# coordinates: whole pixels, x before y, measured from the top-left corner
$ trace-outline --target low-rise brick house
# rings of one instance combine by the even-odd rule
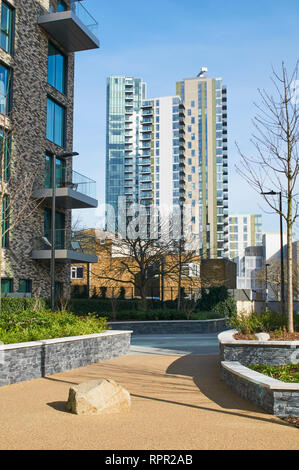
[[[88,234],[94,232],[96,239],[96,252],[99,262],[92,264],[74,263],[71,268],[72,292],[74,296],[79,295],[117,297],[122,295],[126,298],[140,297],[133,278],[132,272],[138,272],[135,259],[128,254],[125,258],[120,252],[118,244],[114,242],[114,236],[108,232],[97,230],[89,230]],[[187,257],[181,264],[182,273],[181,278],[181,287],[188,298],[196,297],[201,287],[224,286],[233,289],[236,285],[236,264],[226,259],[217,259],[201,260],[199,256],[195,254]],[[158,298],[166,300],[173,300],[177,298],[179,282],[178,265],[178,255],[167,255],[163,261],[165,275],[151,276],[146,291],[146,296],[152,298]],[[123,268],[124,264],[127,268]]]
[[[84,188],[94,186],[95,182],[74,172],[72,168],[74,91],[74,52],[84,50],[98,48],[100,43],[89,25],[97,26],[91,16],[87,22],[80,13],[89,14],[81,2],[74,0],[0,0],[1,28],[0,37],[0,132],[2,151],[8,147],[9,166],[14,169],[14,183],[8,181],[6,189],[7,200],[11,202],[18,186],[19,197],[6,220],[7,234],[2,237],[1,264],[1,286],[3,295],[29,295],[40,297],[50,297],[51,221],[53,197],[52,170],[55,165],[55,218],[56,222],[55,239],[55,286],[58,294],[68,298],[70,292],[70,268],[73,261],[96,261],[95,253],[85,252],[79,249],[81,242],[79,234],[73,234],[71,230],[71,209],[97,207],[97,202],[94,193],[87,192]],[[28,203],[28,191],[21,189],[24,181],[32,182],[30,197],[35,205],[34,211],[25,211],[16,224],[16,216]],[[8,134],[10,139],[3,139]]]

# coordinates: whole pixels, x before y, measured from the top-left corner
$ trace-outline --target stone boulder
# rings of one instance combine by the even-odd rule
[[[262,333],[258,333],[254,334],[255,339],[261,341],[268,341],[270,339],[270,335],[269,334],[265,332],[260,332]]]
[[[128,391],[114,381],[109,379],[103,379],[99,380],[93,380],[70,387],[68,401],[66,406],[66,410],[77,415],[94,415],[116,413],[129,411],[131,403],[130,395]]]

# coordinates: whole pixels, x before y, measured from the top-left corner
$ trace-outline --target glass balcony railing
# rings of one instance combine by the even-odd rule
[[[83,24],[88,28],[91,33],[98,37],[98,24],[97,22],[83,5],[81,0],[71,0],[71,9],[72,11]]]
[[[86,196],[96,199],[96,181],[93,180],[75,171],[70,171],[64,168],[57,168],[56,173],[56,188],[64,188],[68,187],[73,190]],[[45,181],[45,188],[49,190],[52,186],[52,180],[50,172],[47,171]]]
[[[49,9],[47,13],[38,17],[38,24],[64,48],[69,53],[99,48],[100,45],[99,40],[98,23],[89,12],[84,5],[82,0],[70,0],[70,3],[63,0],[50,0]]]
[[[96,237],[90,234],[83,231],[73,231],[70,229],[64,229],[55,229],[55,250],[63,250],[74,251],[79,253],[92,254],[96,254]],[[52,243],[51,230],[45,230],[44,236],[36,237],[33,241],[33,250],[43,251],[47,251],[51,250]]]

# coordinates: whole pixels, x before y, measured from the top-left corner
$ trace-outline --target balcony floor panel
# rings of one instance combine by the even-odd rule
[[[56,206],[62,208],[69,209],[73,209],[96,208],[98,205],[98,201],[91,197],[67,187],[63,188],[56,188]],[[33,196],[36,199],[43,199],[46,203],[51,203],[52,197],[52,189],[45,189],[47,188],[34,191]]]
[[[63,12],[47,14],[39,17],[38,24],[57,41],[59,42],[68,53],[99,48],[99,41],[95,35],[88,29],[72,11],[67,11]]]

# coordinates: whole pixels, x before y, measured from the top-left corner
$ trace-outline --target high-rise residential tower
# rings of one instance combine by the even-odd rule
[[[142,100],[146,98],[146,84],[139,78],[119,76],[110,76],[107,80],[106,151],[106,205],[114,210],[116,227],[116,231],[118,227],[118,210],[119,198],[126,196],[128,204],[138,202],[138,176],[139,132],[140,110]],[[111,212],[107,208],[106,221],[106,225],[110,223]]]
[[[251,246],[262,246],[262,215],[246,214],[229,214],[229,258],[233,259],[244,256],[245,248]]]
[[[179,206],[185,202],[185,167],[184,106],[180,97],[175,96],[148,99],[143,101],[141,106],[140,135],[140,150],[138,170],[139,190],[139,203],[156,212],[152,215],[162,222],[162,218],[171,220],[175,226],[179,215]],[[172,227],[179,235],[180,229]],[[152,234],[156,231],[157,227],[152,227]],[[157,219],[154,224],[158,223]]]
[[[192,205],[191,223],[189,227],[190,233],[199,238],[200,252],[204,258],[219,258],[228,256],[228,183],[227,140],[227,93],[221,78],[209,78],[205,76],[206,69],[202,69],[202,71],[197,77],[184,79],[178,82],[176,91],[177,95],[181,96],[184,103],[186,116],[185,123],[186,157],[186,202]]]

